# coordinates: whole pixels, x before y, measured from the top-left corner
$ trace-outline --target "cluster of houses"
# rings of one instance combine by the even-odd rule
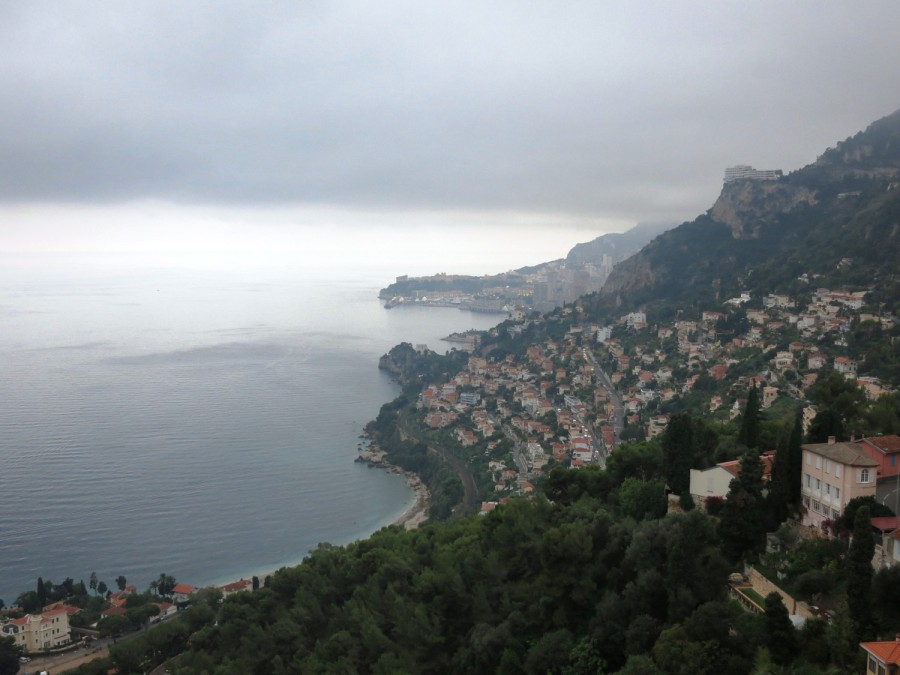
[[[741,414],[750,387],[758,388],[762,409],[770,408],[781,396],[803,401],[807,390],[830,369],[857,383],[871,401],[894,390],[874,376],[859,374],[860,364],[847,354],[845,333],[858,322],[873,321],[889,329],[895,318],[864,311],[867,291],[815,289],[801,309],[799,300],[786,294],[769,294],[756,303],[748,292],[726,301],[720,309],[702,311],[697,318],[651,324],[643,311],[628,312],[613,325],[604,326],[584,320],[581,300],[559,310],[571,324],[562,337],[529,346],[523,356],[508,355],[499,360],[471,355],[465,368],[443,384],[431,384],[421,391],[417,404],[428,428],[450,428],[464,448],[486,443],[485,453],[495,460],[493,449],[504,435],[522,449],[514,461],[492,462],[491,473],[497,492],[519,491],[518,482],[537,476],[549,459],[572,468],[603,462],[618,441],[616,431],[624,424],[640,430],[629,438],[651,439],[664,433],[669,417],[658,410],[667,401],[696,392],[706,393],[705,412],[729,420]],[[512,334],[522,333],[531,323],[549,321],[553,318],[518,315],[504,326]],[[832,493],[817,501],[823,518],[826,502],[832,518]],[[817,411],[806,403],[803,420],[807,429]],[[608,389],[598,373],[600,363],[610,373]],[[746,373],[743,364],[755,358],[762,366]],[[746,327],[737,335],[734,326]],[[702,389],[694,389],[705,376]]]
[[[826,534],[832,532],[834,524],[852,499],[860,497],[873,497],[896,512],[900,506],[900,435],[884,435],[839,442],[832,437],[827,442],[802,445],[801,496],[804,514],[802,520],[803,525]],[[704,470],[691,469],[689,490],[695,503],[702,508],[710,499],[720,500],[726,498],[731,480],[738,475],[739,461],[729,461]],[[900,517],[873,519],[873,526],[883,533],[872,564],[878,569],[900,565]],[[765,481],[769,478],[774,457],[774,450],[761,454]]]
[[[877,377],[859,374],[860,364],[848,355],[846,334],[854,325],[869,321],[890,329],[895,323],[895,317],[864,311],[867,291],[830,290],[822,288],[811,292],[809,302],[799,311],[799,301],[786,294],[770,294],[761,299],[761,307],[749,307],[753,300],[748,292],[727,300],[721,310],[702,311],[698,319],[677,319],[670,323],[650,325],[643,312],[631,312],[621,317],[615,325],[603,327],[596,335],[607,351],[604,361],[612,371],[611,380],[621,392],[630,423],[643,424],[646,438],[653,438],[665,428],[666,418],[654,413],[655,407],[680,395],[690,394],[703,376],[721,384],[710,394],[705,410],[725,419],[739,416],[749,385],[759,388],[763,408],[769,408],[779,397],[789,396],[801,401],[826,370],[832,370],[857,383],[870,401],[892,392],[894,388]],[[767,360],[758,372],[734,374],[747,360],[759,355],[767,355]],[[734,320],[736,311],[746,320],[746,330],[736,335],[733,327],[743,323]],[[816,412],[812,409],[806,416],[810,421]]]
[[[531,486],[530,479],[539,475],[550,460],[575,468],[601,463],[616,442],[612,423],[607,421],[607,403],[611,394],[598,381],[594,366],[582,347],[583,335],[593,336],[600,327],[571,328],[562,341],[551,340],[529,347],[522,359],[511,354],[496,362],[476,355],[469,356],[466,367],[443,384],[430,384],[420,392],[416,406],[423,414],[424,424],[433,430],[453,426],[454,437],[465,448],[483,443],[496,493],[526,493]],[[515,457],[497,458],[494,451],[505,437],[516,447]],[[596,425],[598,411],[602,411],[602,418]]]
[[[77,607],[58,601],[43,607],[41,612],[28,614],[15,618],[7,618],[0,622],[0,636],[13,638],[14,644],[27,654],[39,654],[65,647],[73,642],[70,618],[82,610]],[[151,603],[159,608],[159,613],[151,622],[158,622],[177,613],[178,609],[185,606],[196,589],[188,584],[179,583],[174,586],[169,596],[171,602],[165,601]],[[137,592],[136,586],[128,585],[124,590],[108,594],[106,598],[108,606],[101,611],[100,619],[125,614],[128,597]],[[220,587],[223,599],[235,593],[252,590],[251,580],[242,579]]]

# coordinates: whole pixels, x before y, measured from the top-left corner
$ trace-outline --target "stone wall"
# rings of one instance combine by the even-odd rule
[[[745,567],[745,575],[748,580],[749,585],[764,598],[771,592],[777,592],[782,598],[784,604],[787,609],[789,614],[795,614],[805,619],[813,618],[815,616],[811,609],[805,602],[797,600],[772,582],[753,567],[749,565]]]

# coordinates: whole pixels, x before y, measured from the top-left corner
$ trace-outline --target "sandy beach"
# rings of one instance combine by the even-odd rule
[[[429,503],[429,491],[417,475],[409,472],[402,472],[407,479],[409,486],[414,492],[415,496],[414,503],[398,518],[392,524],[402,526],[409,530],[414,529],[421,525],[427,518]]]

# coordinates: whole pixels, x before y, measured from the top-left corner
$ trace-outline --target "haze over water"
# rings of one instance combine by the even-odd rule
[[[0,272],[0,596],[10,605],[19,593],[33,589],[37,575],[58,583],[68,576],[86,581],[93,570],[110,585],[119,573],[142,589],[162,571],[194,586],[226,581],[298,561],[321,541],[342,544],[367,535],[398,517],[413,500],[403,478],[353,463],[362,428],[399,389],[377,366],[378,357],[399,342],[425,343],[441,353],[451,346],[438,338],[459,330],[491,327],[503,317],[432,308],[384,309],[375,295],[399,270],[353,268],[201,270],[99,264],[91,258],[6,258]]]

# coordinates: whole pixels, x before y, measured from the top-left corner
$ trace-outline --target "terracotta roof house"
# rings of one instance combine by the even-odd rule
[[[697,504],[702,505],[705,500],[711,497],[723,498],[727,496],[731,481],[738,476],[740,465],[739,459],[722,463],[705,470],[690,469],[690,484],[689,491]],[[760,455],[763,465],[763,477],[767,482],[771,477],[771,472],[774,459],[775,451],[768,451]]]
[[[172,589],[171,597],[177,603],[186,602],[194,591],[194,587],[188,584],[176,584]]]
[[[897,476],[900,472],[900,436],[894,435],[861,438],[855,443],[865,455],[878,463],[877,478],[884,478]]]
[[[70,635],[69,614],[65,608],[58,608],[38,614],[27,614],[20,618],[10,620],[0,626],[0,633],[4,637],[12,637],[15,645],[23,648],[25,652],[32,653],[64,645],[70,641]]]
[[[893,641],[875,642],[866,642],[860,643],[860,647],[865,650],[867,658],[866,673],[874,675],[896,675],[900,670],[900,634]]]
[[[221,587],[223,599],[235,593],[242,591],[247,591],[252,589],[252,584],[251,580],[241,579],[239,581],[233,582],[225,585]]]

